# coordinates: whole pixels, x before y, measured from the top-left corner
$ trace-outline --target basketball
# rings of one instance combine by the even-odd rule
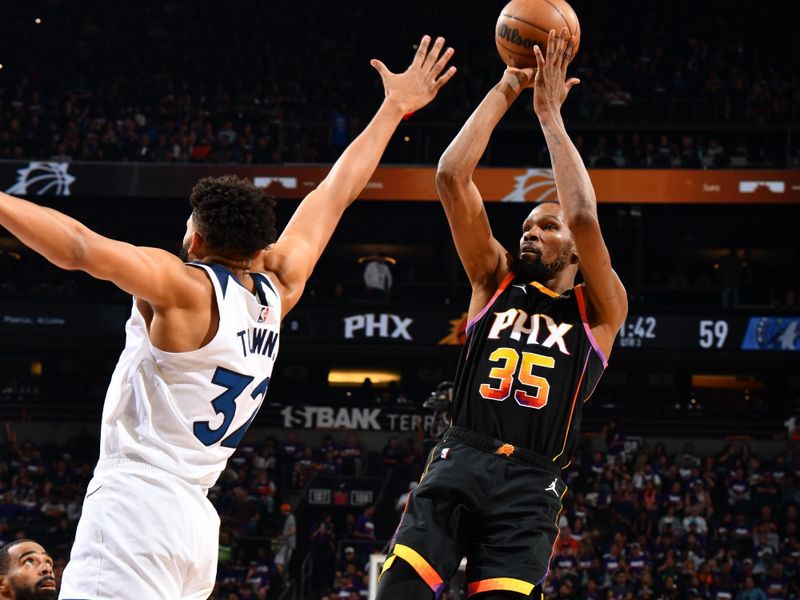
[[[555,30],[557,36],[565,25],[574,39],[573,59],[577,52],[580,41],[580,25],[576,13],[565,0],[511,0],[502,10],[496,24],[495,33],[496,46],[502,60],[509,66],[519,68],[536,67],[534,48],[537,44],[545,55],[549,30]]]

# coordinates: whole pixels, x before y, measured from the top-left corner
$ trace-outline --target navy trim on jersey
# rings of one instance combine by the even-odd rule
[[[224,266],[217,263],[205,263],[201,261],[191,261],[184,264],[197,267],[206,267],[210,268],[219,281],[223,298],[225,298],[228,283],[228,279],[232,279],[240,286],[247,289],[233,274],[229,269]],[[270,306],[266,294],[259,284],[266,285],[276,296],[278,295],[274,287],[265,275],[258,273],[249,273],[255,284],[255,294],[262,306]]]
[[[275,288],[267,276],[262,273],[251,273],[251,275],[258,275],[260,278],[269,289],[277,296],[278,294],[277,290]]]
[[[269,282],[265,276],[259,273],[250,273],[251,276],[256,284],[255,287],[256,295],[261,305],[266,306],[271,306],[264,290],[261,286],[265,285],[275,292],[274,288],[269,283]]]
[[[201,261],[191,261],[186,263],[188,266],[199,267],[201,268],[206,267],[210,268],[212,272],[216,277],[220,285],[221,289],[222,297],[225,298],[226,291],[227,289],[228,279],[232,277],[232,273],[223,266],[215,263],[205,263]]]

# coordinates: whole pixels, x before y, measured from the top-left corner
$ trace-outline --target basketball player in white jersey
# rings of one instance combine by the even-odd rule
[[[392,73],[378,60],[371,61],[384,83],[385,99],[371,122],[340,157],[324,181],[304,199],[279,238],[274,240],[274,202],[248,182],[231,177],[201,180],[191,193],[192,210],[183,242],[184,261],[161,249],[138,247],[100,236],[63,213],[0,193],[0,223],[22,242],[61,268],[82,271],[115,284],[135,297],[132,315],[126,326],[127,341],[107,392],[102,419],[100,459],[88,488],[69,564],[64,572],[60,599],[152,600],[208,599],[216,576],[219,518],[206,496],[262,404],[278,349],[280,320],[293,307],[345,208],[355,199],[367,183],[402,116],[425,106],[456,71],[445,67],[453,53],[439,37],[432,46],[425,35],[409,68],[401,74]]]

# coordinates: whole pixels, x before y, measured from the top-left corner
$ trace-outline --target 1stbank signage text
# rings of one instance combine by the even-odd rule
[[[279,410],[283,427],[287,429],[334,429],[413,432],[421,428],[426,431],[430,430],[435,415],[401,411],[395,412],[380,408],[333,407],[323,406],[287,406]]]
[[[348,316],[343,318],[344,339],[371,338],[414,341],[409,329],[415,320],[409,317],[404,317],[394,314],[378,313],[368,313]]]

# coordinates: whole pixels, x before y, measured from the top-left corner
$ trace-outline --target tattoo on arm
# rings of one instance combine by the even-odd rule
[[[504,77],[502,80],[495,85],[494,89],[499,92],[505,95],[513,94],[515,96],[520,93],[522,84],[522,75],[515,73],[510,73],[513,75],[513,79],[508,79]]]

